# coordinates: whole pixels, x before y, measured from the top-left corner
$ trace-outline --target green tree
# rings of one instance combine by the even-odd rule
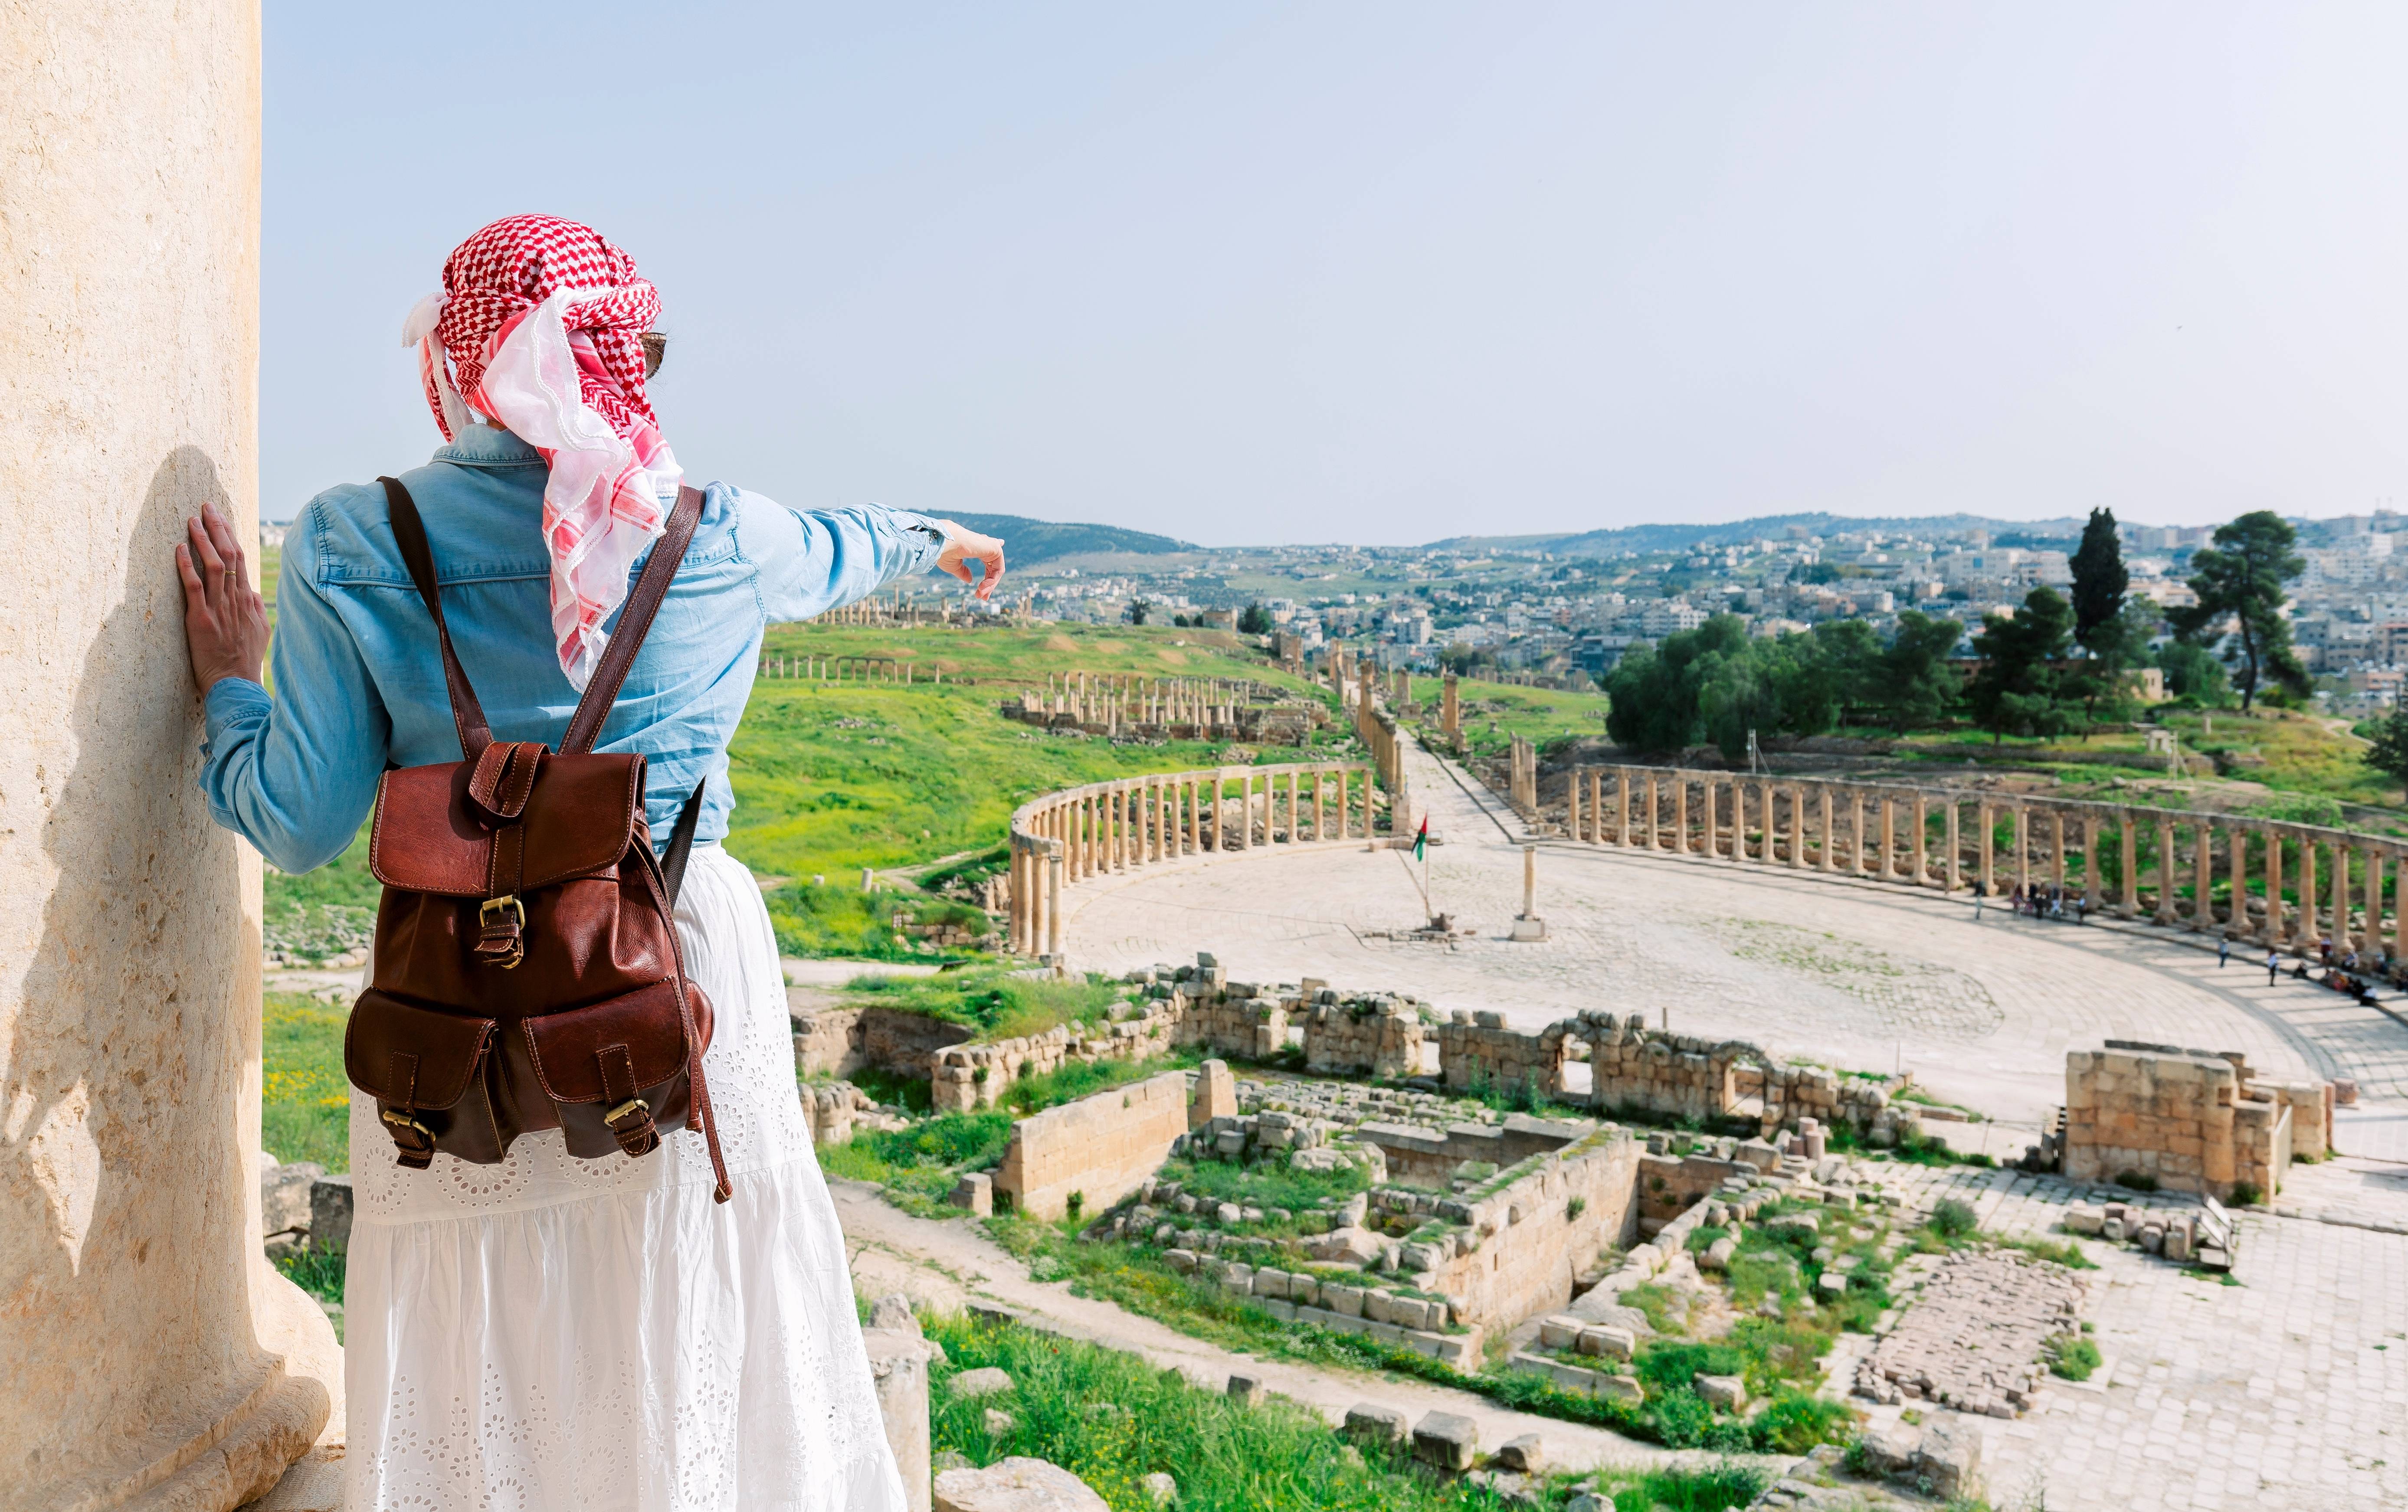
[[[2287,598],[2283,584],[2304,570],[2304,560],[2295,552],[2296,530],[2274,512],[2263,510],[2247,513],[2216,529],[2213,547],[2194,553],[2189,586],[2199,601],[2168,615],[2176,634],[2186,640],[2207,645],[2223,642],[2223,661],[2238,669],[2234,679],[2245,712],[2270,682],[2291,696],[2305,697],[2311,681],[2293,651],[2289,623],[2280,612]]]
[[[1718,614],[1695,630],[1669,635],[1656,649],[1638,648],[1623,655],[1604,683],[1609,698],[1606,732],[1618,745],[1647,753],[1675,752],[1696,742],[1700,735],[1699,693],[1728,661],[1743,653],[1747,644],[1743,622],[1732,616]]]
[[[1141,626],[1145,625],[1153,606],[1150,601],[1140,598],[1132,601],[1129,609],[1129,622],[1134,626]]]
[[[1865,666],[1862,681],[1862,700],[1881,709],[1893,733],[1937,723],[1958,692],[1958,678],[1947,660],[1963,635],[1962,626],[1955,620],[1908,610],[1901,612],[1893,637]]]
[[[2368,749],[2361,757],[2367,766],[2408,787],[2408,708],[2397,708],[2377,723]]]
[[[1242,610],[1238,618],[1237,628],[1240,633],[1250,635],[1266,635],[1271,633],[1273,622],[1268,612],[1260,602],[1254,602]]]
[[[2229,679],[2223,664],[2211,649],[2177,638],[2159,649],[2156,663],[2163,672],[2169,695],[2208,707],[2227,707],[2231,701]]]
[[[1967,693],[1976,718],[1998,740],[2006,733],[2046,735],[2060,733],[2069,723],[2069,711],[2060,697],[2061,674],[2057,663],[2067,654],[2074,615],[2066,600],[2045,586],[2033,589],[2017,613],[1985,615],[1983,631],[1973,638],[1972,647],[1984,663]]]
[[[2071,559],[2074,640],[2092,655],[2099,655],[2102,643],[2113,647],[2117,642],[2116,624],[2124,607],[2129,577],[2122,561],[2115,520],[2110,509],[2094,507],[2086,525],[2078,548]]]

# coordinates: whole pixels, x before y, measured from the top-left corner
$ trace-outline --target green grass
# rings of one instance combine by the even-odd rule
[[[341,1055],[348,1010],[300,994],[268,993],[264,1007],[264,1075],[261,1144],[283,1162],[316,1162],[331,1172],[348,1172],[349,1083]]]
[[[1019,1077],[1003,1095],[1003,1105],[1022,1117],[1111,1089],[1177,1070],[1194,1069],[1203,1059],[1202,1051],[1191,1048],[1142,1061],[1070,1062],[1051,1072]]]
[[[1331,1199],[1341,1199],[1369,1187],[1369,1177],[1363,1167],[1351,1164],[1328,1173],[1299,1171],[1274,1158],[1243,1166],[1222,1161],[1170,1160],[1159,1171],[1159,1179],[1180,1183],[1183,1192],[1192,1193],[1200,1200],[1301,1211]]]
[[[1013,1116],[1002,1110],[987,1109],[968,1113],[950,1113],[916,1122],[905,1130],[860,1132],[845,1144],[820,1148],[820,1166],[828,1176],[877,1183],[895,1205],[921,1217],[943,1217],[954,1212],[945,1202],[962,1172],[988,1169],[999,1161],[1010,1141]]]
[[[990,1042],[1041,1034],[1057,1025],[1075,1021],[1104,1022],[1111,1004],[1124,997],[1128,989],[1100,977],[1059,981],[1027,978],[1001,966],[980,966],[926,977],[884,977],[869,974],[854,978],[842,991],[847,1005],[885,1006],[973,1028],[977,1042]]]
[[[949,1357],[932,1370],[932,1437],[935,1447],[982,1465],[1014,1454],[1041,1458],[1077,1474],[1117,1512],[1154,1512],[1141,1481],[1146,1475],[1167,1472],[1176,1481],[1182,1512],[1487,1512],[1503,1505],[1486,1491],[1415,1470],[1403,1455],[1354,1449],[1313,1413],[1280,1399],[1251,1408],[1128,1354],[1034,1332],[1016,1324],[987,1324],[957,1317],[934,1319],[926,1328]],[[1695,1471],[1606,1471],[1595,1477],[1618,1512],[1725,1512],[1751,1502],[1765,1483],[1759,1472],[1724,1463]],[[1002,1396],[955,1401],[944,1385],[958,1371],[993,1366],[1007,1372],[1014,1388]],[[1549,1476],[1542,1505],[1561,1506],[1577,1476]],[[992,1407],[1013,1419],[1009,1433],[991,1436],[984,1419]]]
[[[1477,757],[1502,753],[1517,735],[1544,747],[1570,736],[1603,740],[1603,718],[1608,701],[1602,692],[1567,692],[1476,681],[1467,678],[1458,681],[1462,733],[1468,754]],[[1413,680],[1413,706],[1406,711],[1406,721],[1434,744],[1439,743],[1442,705],[1442,678],[1416,676]]]

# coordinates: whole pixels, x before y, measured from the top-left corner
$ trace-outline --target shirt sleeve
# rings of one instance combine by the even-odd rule
[[[277,620],[271,652],[273,695],[249,679],[223,678],[211,688],[206,699],[206,740],[201,782],[214,820],[250,840],[269,863],[287,873],[308,872],[341,855],[370,809],[390,743],[391,721],[351,631],[313,582],[316,556],[306,516],[288,535],[278,589]]]
[[[944,531],[922,515],[872,505],[812,512],[796,511],[747,492],[739,496],[738,536],[739,549],[755,565],[762,612],[769,623],[804,620],[863,598],[889,581],[929,569],[943,550]]]

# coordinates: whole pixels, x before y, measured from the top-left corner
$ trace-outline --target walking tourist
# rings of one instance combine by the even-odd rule
[[[2230,952],[2230,940],[2229,935],[2218,937],[2217,946],[2218,965],[2220,970],[2228,963]]]
[[[2268,974],[2269,987],[2276,985],[2279,972],[2279,952],[2275,949],[2270,949],[2265,959],[2264,964]]]
[[[228,522],[208,509],[177,549],[193,665],[206,694],[205,788],[214,816],[287,873],[308,872],[345,850],[389,767],[426,767],[500,749],[500,789],[452,799],[455,812],[493,819],[566,767],[511,740],[559,748],[653,541],[692,528],[654,619],[632,627],[638,651],[606,712],[596,750],[644,755],[643,812],[657,849],[699,793],[681,891],[663,865],[683,969],[716,1018],[693,1078],[693,1110],[724,1147],[724,1188],[702,1134],[670,1131],[638,1155],[572,1156],[559,1128],[519,1134],[495,1164],[435,1153],[409,1169],[411,1130],[380,1128],[376,1099],[351,1093],[356,1200],[347,1284],[348,1507],[902,1510],[907,1497],[883,1435],[838,1225],[796,1093],[779,955],[758,886],[721,845],[732,807],[725,748],[745,706],[766,622],[804,620],[934,565],[989,593],[1004,569],[1000,541],[882,506],[801,513],[723,482],[688,494],[647,392],[664,353],[656,292],[623,250],[585,225],[518,215],[480,229],[454,251],[405,330],[444,447],[392,486],[345,485],[318,495],[288,534],[279,587],[273,695],[263,690],[265,620]],[[454,974],[475,974],[504,913],[437,944]],[[523,911],[529,961],[545,920]],[[452,649],[466,689],[446,687]]]

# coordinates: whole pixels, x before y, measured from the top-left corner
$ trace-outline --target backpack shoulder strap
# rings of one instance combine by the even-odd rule
[[[450,702],[465,761],[477,761],[493,739],[486,717],[454,650],[444,618],[431,550],[422,519],[407,488],[394,477],[379,478],[387,492],[391,527],[421,599],[436,624]]]
[[[704,501],[703,492],[683,485],[662,535],[654,543],[645,567],[625,603],[615,630],[609,636],[602,657],[580,702],[558,750],[563,754],[583,754],[593,749],[634,659],[694,535]]]

